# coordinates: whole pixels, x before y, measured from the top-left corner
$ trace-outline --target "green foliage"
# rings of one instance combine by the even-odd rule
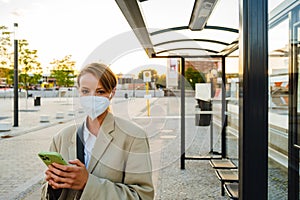
[[[187,89],[189,88],[191,89],[195,89],[195,84],[198,83],[205,83],[206,81],[206,79],[204,73],[198,71],[190,67],[186,69],[185,74],[186,84],[185,84]],[[164,74],[160,76],[158,75],[156,70],[152,69],[144,69],[146,70],[142,70],[138,75],[139,80],[140,79],[143,79],[143,72],[146,71],[151,71],[151,80],[153,83],[155,78],[155,84],[160,87],[166,87],[166,75]]]
[[[166,87],[166,74],[162,74],[162,75],[158,77],[158,79],[156,83],[157,86],[164,88]]]
[[[1,68],[0,66],[0,78],[6,78],[6,82],[8,85],[12,85],[13,83],[13,73],[14,73],[13,69],[7,68]]]
[[[4,26],[0,26],[0,70],[0,78],[6,78],[6,81],[8,85],[12,84],[13,80],[13,68],[12,70],[13,64],[12,66],[11,60],[13,60],[13,55],[10,50],[12,49],[12,44],[10,36],[11,34],[12,33],[8,32],[8,27]]]
[[[24,84],[25,85],[25,89],[27,90],[29,85],[34,85],[38,84],[39,81],[42,76],[42,70],[40,62],[38,61],[37,50],[31,50],[28,48],[29,44],[27,40],[19,40],[19,54],[18,58],[19,62],[19,69],[21,69],[19,77],[19,82]]]
[[[185,74],[185,78],[186,80],[190,85],[194,90],[195,88],[195,84],[198,83],[205,83],[206,81],[205,75],[203,73],[196,70],[190,67],[187,70],[186,68]]]
[[[8,32],[8,27],[4,26],[0,26],[0,33],[1,31],[0,40],[0,67],[4,68],[8,68],[11,67],[11,62],[10,62],[12,59],[13,58],[12,55],[9,50],[12,49],[12,45],[11,38],[10,39],[11,34],[12,33]]]
[[[19,76],[19,81],[21,85],[25,85],[25,89],[28,89],[28,86],[38,84],[42,76],[42,68],[40,62],[38,61],[37,50],[32,50],[29,48],[29,44],[27,40],[19,40],[18,52]],[[14,58],[13,45],[11,37],[13,35],[8,31],[8,27],[4,26],[0,26],[0,78],[6,78],[8,84],[13,84],[14,73],[13,68],[14,62],[13,64]],[[74,79],[75,77],[74,72],[75,62],[71,60],[71,55],[69,55],[60,60],[54,60],[50,63],[53,69],[50,76],[56,78],[57,82],[56,81],[57,85],[69,87],[74,85]]]
[[[29,74],[31,75],[25,74],[20,74],[19,77],[19,82],[21,83],[25,83],[23,84],[27,86],[32,85],[37,85],[42,77],[42,75],[40,74]]]
[[[25,85],[25,89],[27,89],[28,85],[32,85],[37,84],[39,80],[42,76],[42,70],[41,65],[38,61],[37,50],[31,50],[28,48],[29,44],[27,40],[18,40],[18,65],[20,70],[19,73],[19,82],[23,85]],[[14,55],[11,34],[6,26],[0,26],[1,35],[0,36],[0,78],[6,78],[9,85],[13,84],[14,73],[13,72],[13,65]]]
[[[52,77],[56,79],[56,85],[58,86],[62,86],[69,87],[74,86],[74,78],[76,77],[75,72],[75,64],[76,62],[71,60],[71,55],[67,55],[62,59],[61,60],[55,59],[50,63],[52,65],[51,76]]]

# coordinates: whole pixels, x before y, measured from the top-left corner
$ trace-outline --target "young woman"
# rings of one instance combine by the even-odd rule
[[[95,63],[91,63],[82,69],[78,77],[78,86],[80,97],[80,102],[87,115],[85,120],[82,125],[73,125],[62,130],[54,137],[50,147],[50,151],[55,151],[60,153],[64,159],[69,161],[69,165],[62,165],[55,163],[49,165],[46,171],[46,182],[43,187],[42,194],[42,199],[58,199],[62,200],[69,199],[84,199],[88,200],[93,199],[109,200],[134,199],[153,199],[154,195],[154,191],[152,181],[151,163],[148,140],[143,129],[129,121],[114,116],[109,110],[110,101],[115,93],[117,82],[116,78],[112,71],[105,64]]]

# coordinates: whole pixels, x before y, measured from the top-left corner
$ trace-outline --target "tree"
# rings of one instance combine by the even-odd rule
[[[206,81],[205,75],[203,73],[196,70],[190,67],[185,71],[185,78],[186,80],[194,90],[195,88],[195,84],[198,83],[205,83]]]
[[[162,74],[162,75],[158,77],[158,79],[156,83],[156,86],[159,87],[165,88],[166,86],[166,74]]]
[[[74,86],[74,78],[76,77],[75,72],[75,66],[76,62],[71,60],[71,55],[67,55],[62,59],[61,60],[55,59],[50,63],[52,65],[51,76],[52,77],[56,79],[56,85],[61,86],[69,87]]]
[[[8,51],[12,48],[11,37],[10,39],[11,32],[8,32],[8,27],[4,26],[0,26],[1,35],[0,36],[0,67],[9,68],[11,64],[10,61],[12,57],[12,53]]]
[[[20,71],[19,82],[24,84],[27,91],[28,85],[33,84],[37,84],[39,80],[42,76],[42,69],[40,64],[37,60],[37,50],[31,50],[28,48],[29,44],[27,40],[19,40],[18,45],[18,59],[19,67]],[[7,80],[8,85],[13,83],[13,62],[14,56],[12,47],[11,36],[11,32],[8,32],[8,28],[5,26],[0,26],[1,33],[0,38],[0,77],[8,79]]]
[[[12,52],[9,51],[12,49],[11,37],[10,39],[11,32],[8,32],[8,27],[4,26],[0,26],[1,35],[0,36],[0,78],[6,78],[6,81],[8,85],[12,84],[13,80],[13,66],[11,62],[11,60],[13,60]]]
[[[19,61],[20,69],[19,82],[24,84],[26,91],[28,90],[28,86],[38,84],[38,83],[42,76],[42,70],[40,62],[38,61],[37,50],[31,50],[28,48],[29,44],[27,40],[19,40]]]

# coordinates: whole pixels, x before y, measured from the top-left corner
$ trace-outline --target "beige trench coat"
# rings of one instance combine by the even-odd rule
[[[139,127],[123,119],[115,117],[109,112],[104,120],[94,146],[88,168],[89,176],[85,188],[81,191],[67,189],[63,189],[61,194],[59,200],[69,200],[74,199],[91,200],[96,199],[107,200],[154,199],[154,191],[152,182],[151,163],[148,140],[144,131]],[[60,152],[65,160],[69,160],[76,159],[76,136],[77,126],[73,125],[64,129],[54,136],[50,147],[50,151]],[[48,199],[47,183],[45,183],[42,190],[42,199]]]

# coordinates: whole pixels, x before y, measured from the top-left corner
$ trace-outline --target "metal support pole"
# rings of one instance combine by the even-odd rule
[[[135,79],[133,77],[133,97],[135,97]]]
[[[180,80],[181,98],[181,169],[185,169],[185,60],[182,56],[181,58],[181,73]]]
[[[210,153],[213,154],[214,154],[213,147],[213,114],[211,114],[210,129]],[[214,94],[213,90],[214,92],[213,78],[210,78],[211,86],[211,99],[210,101],[212,106],[213,96],[214,98]]]
[[[147,96],[147,102],[146,100],[147,104],[147,116],[150,116],[150,106],[149,99]],[[146,94],[148,97],[149,91],[149,82],[146,82]]]
[[[226,92],[226,81],[225,64],[225,57],[222,57],[222,125],[221,142],[221,152],[222,158],[225,158],[227,153],[226,152],[226,136],[227,118],[227,113],[226,115],[227,109]]]
[[[17,127],[18,127],[18,109],[19,111],[18,104],[18,41],[15,37],[14,42],[14,125],[12,126]],[[18,25],[17,23],[14,23],[14,26],[15,28],[19,26]]]
[[[294,26],[299,22],[300,16],[299,12],[291,12],[289,17],[290,19],[290,27],[293,27],[294,31],[290,31],[291,45],[289,51],[291,52],[289,70],[289,82],[292,84],[289,84],[289,110],[288,143],[288,199],[299,199],[299,149],[295,148],[295,144],[299,141],[298,139],[299,127],[298,98],[299,94],[298,81],[299,72],[298,67],[300,64],[298,61],[298,56],[300,53],[298,49],[298,40],[299,36],[297,31],[300,25]]]
[[[268,0],[239,0],[240,4],[240,20],[239,53],[239,79],[240,83],[239,90],[239,163],[239,178],[238,193],[239,199],[246,200],[251,200],[255,199],[268,200],[268,5]]]

